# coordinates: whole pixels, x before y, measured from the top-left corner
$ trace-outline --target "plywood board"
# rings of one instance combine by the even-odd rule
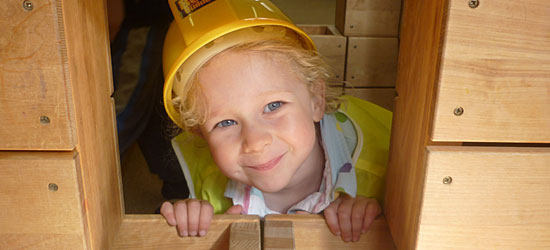
[[[113,245],[110,249],[130,249],[134,250],[141,249],[153,249],[157,250],[164,249],[191,249],[195,250],[208,249],[229,249],[230,243],[230,228],[232,223],[259,223],[259,217],[255,216],[241,215],[214,215],[213,219],[206,236],[202,237],[182,237],[178,236],[176,229],[168,225],[161,215],[126,215],[119,232]]]
[[[396,96],[396,92],[394,88],[345,88],[344,92],[347,95],[351,95],[368,101],[374,103],[391,111],[393,111],[394,99]]]
[[[345,37],[332,25],[298,25],[298,27],[305,31],[311,38],[315,44],[319,53],[320,53],[330,67],[333,75],[329,80],[329,85],[334,85],[341,84],[344,79],[347,47],[347,37]]]
[[[550,201],[548,197],[550,190],[548,183],[550,176],[550,148],[502,148],[480,147],[429,147],[424,195],[421,212],[418,239],[418,249],[542,249],[550,249]],[[445,185],[442,180],[449,175],[453,181]]]
[[[86,245],[85,239],[84,220],[82,213],[81,200],[75,160],[73,151],[60,153],[56,152],[0,152],[0,249],[84,249]]]
[[[265,218],[266,221],[291,221],[293,225],[295,245],[296,249],[342,249],[387,250],[396,249],[392,240],[388,227],[384,218],[382,217],[376,219],[368,232],[362,235],[359,241],[351,243],[346,243],[338,236],[333,235],[330,231],[322,215],[267,215]]]
[[[433,141],[492,142],[550,142],[550,2],[546,0],[502,1],[481,1],[477,8],[471,8],[464,1],[451,1],[443,54],[439,93],[433,137]],[[454,115],[454,110],[460,107],[465,111],[460,116]]]
[[[392,122],[392,134],[390,144],[390,154],[386,179],[386,190],[384,212],[394,240],[398,249],[414,249],[416,238],[420,204],[422,197],[422,190],[424,179],[425,155],[425,148],[430,141],[430,124],[432,123],[436,89],[436,81],[439,75],[438,64],[440,55],[442,30],[446,11],[446,1],[434,0],[427,1],[404,1],[401,33],[400,40],[399,69],[396,88],[397,94],[394,105],[394,114]]]
[[[398,35],[399,25],[401,10],[401,0],[336,0],[336,12],[335,23],[340,32],[346,36],[376,36],[383,37],[392,36],[394,37]]]
[[[390,87],[395,86],[397,71],[398,49],[398,38],[356,37],[348,37],[348,47],[346,69],[346,86],[351,87]]]
[[[74,131],[74,116],[71,102],[69,80],[65,70],[67,66],[67,57],[65,44],[63,38],[62,14],[57,8],[56,0],[32,1],[33,9],[25,10],[21,1],[0,1],[0,26],[2,30],[0,36],[0,150],[73,150],[76,143]]]

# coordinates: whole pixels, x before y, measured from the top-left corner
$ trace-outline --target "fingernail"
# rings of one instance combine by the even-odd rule
[[[347,242],[351,241],[351,238],[350,237],[346,237],[345,236],[344,241]]]
[[[206,235],[206,231],[205,230],[201,230],[200,232],[199,230],[199,234],[201,237]]]
[[[337,234],[335,235],[340,236],[341,234],[341,232],[339,231],[335,233]]]
[[[359,241],[359,237],[357,236],[356,235],[353,239],[354,243],[355,242]]]
[[[196,231],[192,231],[188,234],[191,236],[196,236],[197,234],[197,232]]]
[[[184,230],[185,231],[181,231],[180,234],[181,237],[187,237],[188,236],[188,232]]]

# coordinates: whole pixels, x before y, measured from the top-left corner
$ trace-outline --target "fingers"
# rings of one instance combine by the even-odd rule
[[[352,228],[351,217],[354,200],[355,199],[344,199],[338,208],[338,221],[340,225],[341,237],[345,242],[348,242],[352,240]]]
[[[340,199],[337,199],[328,206],[324,211],[324,215],[326,222],[329,227],[329,228],[334,235],[339,236],[341,235],[340,227],[339,225],[337,213],[339,205],[341,201]]]
[[[205,236],[211,222],[213,213],[213,209],[212,205],[208,202],[203,200],[204,201],[200,201],[201,205],[200,213],[199,226],[199,236]]]
[[[199,224],[201,209],[201,203],[199,200],[195,199],[190,199],[188,200],[187,201],[187,220],[189,236],[197,236],[198,234]]]
[[[160,212],[170,226],[175,226],[177,223],[174,214],[174,210],[173,206],[171,202],[164,202],[161,207]]]
[[[365,215],[365,212],[368,204],[368,200],[366,199],[357,199],[355,203],[353,205],[351,218],[352,228],[353,241],[357,241],[359,240],[362,233]]]
[[[235,205],[231,207],[224,213],[227,214],[241,214],[243,210],[243,207],[240,205]]]
[[[368,204],[366,208],[365,215],[363,222],[362,233],[366,233],[369,230],[372,223],[377,216],[382,212],[381,208],[379,204],[376,200],[369,200]]]
[[[180,236],[185,237],[189,236],[188,231],[188,224],[187,217],[188,219],[187,212],[187,202],[185,201],[178,201],[178,202],[174,204],[174,211],[177,225],[177,229]]]

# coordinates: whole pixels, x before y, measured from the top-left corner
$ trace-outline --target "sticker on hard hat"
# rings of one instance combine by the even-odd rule
[[[190,14],[200,8],[216,0],[176,0],[176,5],[178,9],[181,13],[183,18],[184,17]]]

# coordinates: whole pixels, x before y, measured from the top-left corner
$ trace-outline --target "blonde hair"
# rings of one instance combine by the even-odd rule
[[[317,89],[325,89],[325,113],[330,113],[334,112],[339,108],[341,101],[340,94],[332,91],[327,87],[327,82],[331,74],[330,68],[316,51],[307,50],[297,46],[296,43],[282,39],[270,39],[239,44],[231,47],[219,53],[204,64],[201,68],[207,66],[215,57],[228,52],[260,52],[265,53],[277,59],[286,59],[290,61],[292,66],[291,68],[298,78],[306,84],[311,94],[316,94]],[[184,88],[182,95],[178,96],[174,93],[175,98],[172,99],[172,103],[180,115],[180,122],[185,130],[194,130],[196,127],[205,123],[209,111],[198,80],[198,73],[200,69],[196,69],[188,82]]]

